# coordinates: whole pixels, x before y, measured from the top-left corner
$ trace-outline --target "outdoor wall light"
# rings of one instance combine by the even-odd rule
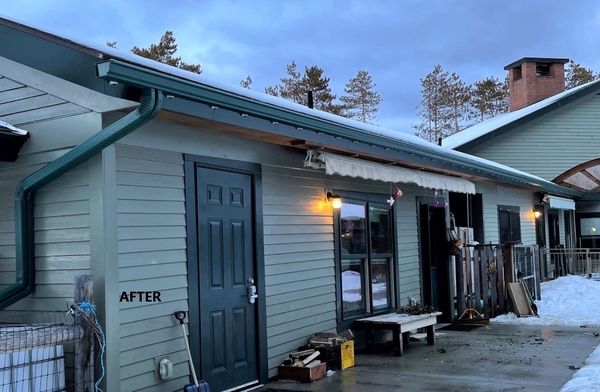
[[[535,218],[538,218],[542,216],[542,212],[538,210],[534,210],[533,213]]]
[[[331,192],[327,192],[327,200],[332,203],[332,207],[335,209],[340,209],[342,205],[342,199],[340,195],[335,195]]]

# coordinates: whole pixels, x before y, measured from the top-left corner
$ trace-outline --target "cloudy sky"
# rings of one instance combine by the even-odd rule
[[[523,56],[567,57],[600,71],[600,3],[593,1],[484,1],[480,0],[428,1],[273,0],[267,1],[147,0],[143,1],[107,0],[100,2],[72,1],[0,0],[1,14],[65,35],[99,43],[116,40],[120,49],[128,49],[135,45],[144,47],[158,40],[167,29],[174,32],[183,61],[202,64],[204,77],[222,82],[236,84],[248,74],[254,79],[253,89],[259,90],[276,83],[285,72],[286,65],[294,59],[299,67],[317,65],[325,69],[335,92],[340,93],[348,80],[360,69],[369,70],[384,100],[375,123],[396,130],[411,131],[411,125],[416,123],[416,108],[420,100],[419,81],[437,62],[449,71],[457,72],[469,83],[487,76],[504,77],[503,66]]]

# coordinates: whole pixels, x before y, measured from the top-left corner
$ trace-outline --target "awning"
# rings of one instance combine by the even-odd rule
[[[308,150],[304,165],[307,167],[325,169],[326,174],[331,175],[337,174],[343,176],[356,177],[365,179],[396,183],[412,183],[425,188],[446,190],[454,192],[475,194],[475,185],[471,182],[462,178],[416,170],[402,167],[383,164],[355,158],[343,156],[326,152],[313,150]]]
[[[543,201],[549,203],[549,207],[551,208],[567,210],[575,210],[575,203],[573,200],[555,196],[545,195]]]
[[[19,151],[29,136],[28,132],[17,128],[7,123],[0,120],[0,161],[14,162],[17,159]]]

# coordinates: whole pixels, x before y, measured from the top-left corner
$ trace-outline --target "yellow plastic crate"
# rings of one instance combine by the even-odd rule
[[[353,339],[343,343],[342,343],[340,348],[341,352],[341,370],[351,367],[355,366],[354,343]]]

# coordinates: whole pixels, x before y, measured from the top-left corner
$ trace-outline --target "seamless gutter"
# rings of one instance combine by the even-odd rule
[[[97,64],[96,68],[98,76],[107,80],[131,85],[142,88],[155,88],[177,97],[199,102],[253,116],[294,126],[313,130],[331,135],[385,148],[394,151],[418,155],[432,162],[433,166],[447,170],[449,165],[461,167],[460,172],[467,172],[478,176],[506,181],[535,188],[539,191],[554,193],[565,196],[579,198],[582,192],[563,187],[538,177],[489,161],[422,141],[414,142],[351,125],[346,121],[337,122],[330,119],[280,106],[213,86],[197,82],[123,61],[111,59]]]

